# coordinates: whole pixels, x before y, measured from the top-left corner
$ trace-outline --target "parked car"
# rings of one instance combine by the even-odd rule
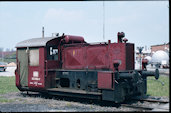
[[[0,71],[6,71],[7,65],[8,64],[4,62],[0,62]]]

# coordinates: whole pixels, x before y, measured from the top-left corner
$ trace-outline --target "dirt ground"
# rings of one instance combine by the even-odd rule
[[[5,98],[9,100],[8,102],[4,102],[0,103],[0,112],[56,112],[61,111],[63,112],[67,111],[72,112],[79,111],[77,112],[86,111],[129,111],[133,110],[129,108],[124,108],[120,107],[107,105],[106,107],[102,102],[101,105],[100,105],[96,103],[93,103],[93,101],[81,100],[77,100],[77,101],[69,99],[70,100],[66,100],[66,98],[55,98],[57,97],[47,98],[40,96],[42,95],[36,94],[28,95],[25,93],[16,92],[14,93],[9,93],[4,95],[0,95],[1,98]]]
[[[15,71],[16,67],[7,67],[5,72],[1,71],[0,72],[0,76],[15,76]]]

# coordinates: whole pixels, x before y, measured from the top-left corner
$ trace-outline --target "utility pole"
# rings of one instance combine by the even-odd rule
[[[103,41],[105,38],[105,5],[103,0]]]
[[[42,27],[42,38],[44,38],[44,27]]]

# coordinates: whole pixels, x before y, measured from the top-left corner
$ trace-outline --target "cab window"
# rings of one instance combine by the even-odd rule
[[[30,49],[29,52],[29,60],[30,66],[39,66],[39,49]]]
[[[55,46],[51,46],[47,47],[47,60],[58,60],[58,48]]]

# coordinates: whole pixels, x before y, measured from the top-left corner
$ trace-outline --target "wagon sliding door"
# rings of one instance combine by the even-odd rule
[[[20,66],[19,70],[20,68],[20,82],[21,86],[26,87],[28,86],[28,54],[26,53],[26,49],[18,49],[18,59]]]

